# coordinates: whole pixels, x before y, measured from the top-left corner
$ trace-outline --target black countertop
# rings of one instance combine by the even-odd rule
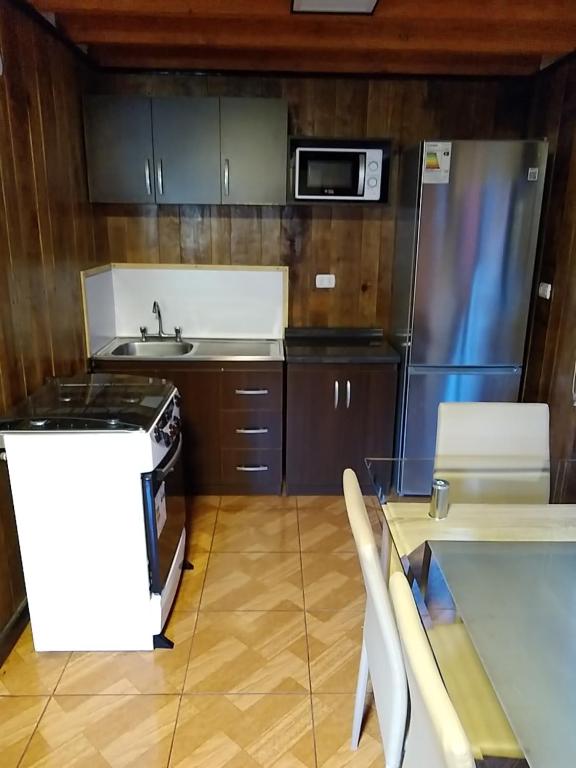
[[[287,363],[336,363],[359,364],[388,363],[394,364],[400,362],[400,354],[387,342],[381,329],[365,328],[287,328],[285,334],[285,354]]]

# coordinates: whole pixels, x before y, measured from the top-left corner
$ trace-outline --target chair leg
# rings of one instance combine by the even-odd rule
[[[351,743],[351,749],[356,750],[358,746],[363,719],[368,680],[369,675],[367,653],[363,641],[362,645],[357,684],[355,699]]]

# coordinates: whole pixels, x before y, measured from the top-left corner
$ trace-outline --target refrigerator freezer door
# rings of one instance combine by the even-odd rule
[[[435,448],[438,404],[442,402],[515,402],[518,398],[522,368],[464,369],[430,369],[409,369],[404,417],[403,451],[401,455],[406,459],[427,459],[434,456]],[[433,463],[419,462],[407,462],[402,469],[399,490],[406,495],[429,495],[431,486]]]
[[[421,184],[421,204],[414,295],[411,365],[457,366],[522,365],[548,144],[542,141],[458,141],[451,144],[449,183]]]

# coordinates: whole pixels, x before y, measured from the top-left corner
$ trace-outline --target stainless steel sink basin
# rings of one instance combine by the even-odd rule
[[[112,350],[111,354],[115,356],[126,356],[151,358],[166,357],[173,357],[185,355],[193,351],[194,345],[188,342],[166,341],[132,341],[120,344]]]

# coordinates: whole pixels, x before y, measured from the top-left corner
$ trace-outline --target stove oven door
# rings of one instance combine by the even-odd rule
[[[174,445],[154,471],[142,475],[146,535],[150,575],[151,593],[161,594],[167,579],[171,567],[185,526],[186,512],[186,500],[181,462],[182,438],[180,434]]]

